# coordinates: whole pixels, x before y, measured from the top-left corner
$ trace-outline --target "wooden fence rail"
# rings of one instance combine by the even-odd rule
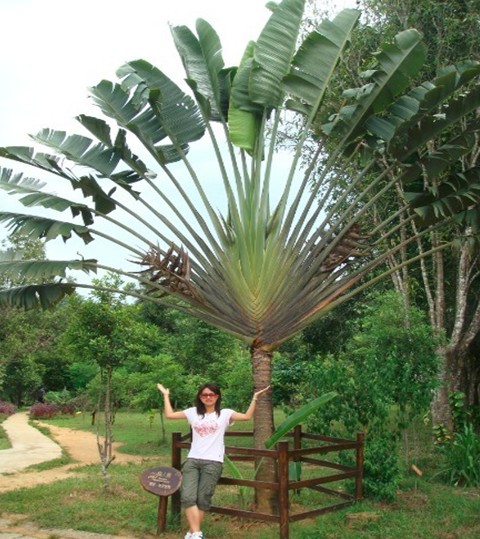
[[[260,458],[270,458],[275,460],[278,472],[278,481],[270,482],[222,477],[218,484],[243,486],[270,489],[278,492],[278,515],[213,505],[210,510],[217,513],[279,524],[279,539],[289,539],[289,523],[313,517],[351,505],[362,498],[363,463],[364,457],[364,433],[357,433],[356,441],[303,432],[300,425],[286,436],[292,438],[292,442],[282,441],[276,444],[276,448],[271,450],[226,446],[226,453],[231,460],[254,461]],[[341,498],[343,502],[300,512],[292,513],[290,505],[290,490],[296,491],[306,488]],[[307,479],[289,478],[289,461],[304,463],[313,466],[335,470],[337,473]],[[182,449],[190,449],[191,432],[184,435],[176,431],[172,436],[172,467],[181,470],[182,460]],[[313,454],[325,455],[339,451],[355,451],[355,466],[348,466],[334,462],[308,456]],[[354,495],[323,486],[328,483],[342,481],[349,479],[355,479]],[[180,519],[180,493],[176,492],[172,497],[172,515],[174,519]],[[228,431],[225,436],[230,437],[246,436],[253,437],[253,432],[241,431]],[[322,441],[322,445],[311,447],[302,447],[303,440]]]

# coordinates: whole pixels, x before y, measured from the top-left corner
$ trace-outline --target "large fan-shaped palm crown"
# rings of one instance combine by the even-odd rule
[[[85,242],[107,240],[125,250],[125,259],[141,264],[133,269],[112,268],[107,261],[87,259],[37,262],[20,261],[2,262],[2,271],[39,278],[44,283],[1,291],[1,301],[24,306],[49,305],[85,282],[62,283],[66,270],[111,270],[140,282],[136,296],[171,304],[232,333],[258,348],[271,350],[326,311],[375,280],[367,276],[401,245],[394,241],[399,224],[415,218],[428,224],[453,215],[471,218],[468,207],[478,202],[478,170],[474,169],[450,178],[434,192],[424,191],[424,176],[442,178],[442,171],[471,149],[479,124],[468,116],[480,105],[480,88],[471,83],[480,73],[479,65],[453,66],[436,79],[409,91],[410,82],[424,62],[424,48],[415,29],[403,32],[376,54],[376,68],[365,74],[365,86],[345,91],[345,105],[327,121],[322,111],[325,95],[359,18],[359,11],[346,9],[331,21],[325,20],[297,46],[305,0],[284,0],[276,7],[256,42],[249,43],[238,67],[225,69],[218,35],[206,21],[198,20],[195,34],[184,26],[172,28],[173,38],[187,74],[188,90],[183,90],[158,69],[144,60],[131,61],[118,70],[119,82],[102,81],[90,90],[93,98],[107,120],[81,114],[78,119],[90,137],[43,129],[33,140],[49,148],[48,154],[21,147],[2,148],[0,156],[47,171],[83,194],[82,202],[47,192],[48,183],[1,169],[0,188],[20,198],[24,205],[72,212],[69,222],[40,216],[2,212],[0,218],[12,230],[37,238],[79,237]],[[275,167],[277,137],[285,112],[302,116],[305,125],[286,170]],[[408,191],[405,206],[374,226],[369,220],[370,209],[398,183]],[[299,169],[302,146],[312,128],[320,138],[333,137],[335,150],[327,156],[319,149],[307,168]],[[214,155],[207,174],[196,172],[188,150],[191,144],[207,136]],[[205,184],[218,177],[214,190],[224,192],[225,209],[218,213]],[[425,151],[428,141],[442,133],[447,133],[434,153]],[[449,140],[449,128],[464,119],[464,133]],[[379,155],[394,157],[381,173],[374,165]],[[131,150],[140,142],[147,154],[141,158]],[[270,192],[282,185],[281,193],[274,202]]]

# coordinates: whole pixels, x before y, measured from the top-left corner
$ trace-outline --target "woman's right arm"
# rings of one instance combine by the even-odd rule
[[[164,398],[164,403],[165,417],[168,419],[183,419],[187,417],[183,411],[174,412],[170,402],[169,393],[169,389],[164,387],[162,384],[158,383],[157,386],[158,390],[163,394]]]

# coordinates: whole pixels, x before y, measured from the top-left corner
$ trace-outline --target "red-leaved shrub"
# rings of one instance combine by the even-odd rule
[[[75,415],[75,414],[77,410],[74,403],[65,403],[60,406],[60,413],[66,415]]]
[[[15,405],[9,402],[4,401],[0,401],[0,415],[10,416],[11,415],[15,413],[17,409]]]
[[[61,413],[60,407],[54,404],[45,403],[41,403],[37,402],[29,408],[30,414],[31,419],[48,419],[53,417]]]

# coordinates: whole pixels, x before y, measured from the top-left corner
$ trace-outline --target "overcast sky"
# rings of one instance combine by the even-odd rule
[[[169,24],[185,24],[193,29],[196,18],[202,17],[212,24],[221,37],[227,65],[237,62],[248,39],[255,39],[270,13],[264,6],[264,0],[243,0],[239,2],[223,0],[83,0],[76,2],[61,0],[0,0],[0,17],[2,24],[0,35],[0,48],[2,81],[0,105],[0,145],[26,142],[26,133],[35,133],[43,127],[62,127],[87,107],[87,89],[104,78],[113,79],[117,68],[127,61],[143,58],[158,66],[174,80],[181,80],[183,73],[170,33]]]
[[[226,65],[237,65],[249,39],[256,39],[271,12],[265,7],[266,0],[166,0],[83,0],[76,2],[65,0],[0,0],[0,17],[2,28],[0,34],[0,64],[2,83],[0,91],[0,145],[28,143],[27,133],[35,133],[45,127],[65,128],[73,124],[73,118],[88,108],[87,89],[104,78],[112,79],[117,68],[127,61],[143,58],[158,66],[174,80],[180,81],[184,73],[171,37],[169,25],[185,24],[194,30],[195,19],[201,17],[210,22],[220,36]],[[348,5],[354,8],[355,0],[322,0],[321,4],[333,3],[337,6]]]
[[[127,61],[142,57],[158,67],[179,84],[185,75],[171,37],[169,25],[185,24],[194,30],[195,20],[200,17],[205,19],[217,30],[223,45],[223,54],[226,65],[237,65],[248,40],[256,38],[270,14],[265,0],[243,0],[239,2],[227,0],[83,0],[76,2],[65,0],[0,0],[0,18],[2,25],[0,36],[0,65],[2,80],[0,91],[0,146],[13,145],[32,145],[27,134],[34,134],[44,127],[84,133],[73,117],[81,113],[98,114],[98,109],[92,107],[88,98],[88,88],[103,79],[115,80],[115,70]],[[13,198],[0,190],[0,210],[23,210],[22,206],[12,206]],[[355,0],[338,0],[335,5],[354,7]],[[0,165],[11,167],[12,163],[0,160]],[[6,235],[0,228],[0,239]]]

